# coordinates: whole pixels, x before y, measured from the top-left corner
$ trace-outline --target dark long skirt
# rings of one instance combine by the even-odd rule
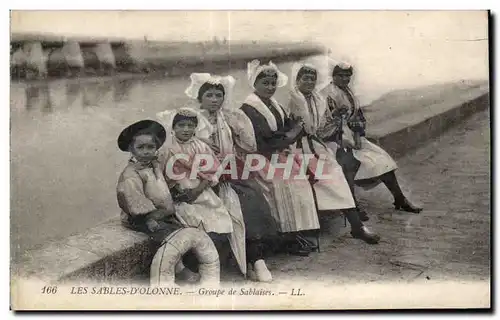
[[[249,180],[243,181],[239,180],[230,182],[232,187],[238,195],[240,203],[245,224],[246,238],[250,240],[265,239],[273,239],[277,237],[278,233],[277,224],[272,215],[267,201],[256,182]]]

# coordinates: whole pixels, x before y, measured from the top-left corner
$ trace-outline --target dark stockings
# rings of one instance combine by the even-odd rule
[[[405,197],[400,187],[394,170],[381,175],[379,178],[385,185],[392,194],[396,202],[400,202],[404,201]]]
[[[358,170],[361,164],[360,161],[355,158],[351,150],[344,150],[339,148],[336,154],[336,158],[338,162],[341,166],[343,170],[344,175],[347,181],[357,208],[348,209],[343,211],[343,213],[347,220],[348,220],[352,230],[359,230],[362,228],[363,224],[359,216],[359,204],[357,199],[355,195],[355,177]]]

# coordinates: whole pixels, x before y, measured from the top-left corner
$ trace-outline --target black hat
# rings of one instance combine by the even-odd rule
[[[120,150],[125,151],[129,151],[129,146],[133,139],[138,133],[151,134],[158,138],[156,143],[158,143],[157,148],[160,148],[166,140],[166,131],[164,127],[159,123],[155,121],[151,120],[142,120],[131,125],[124,129],[120,134],[118,138],[118,146]]]

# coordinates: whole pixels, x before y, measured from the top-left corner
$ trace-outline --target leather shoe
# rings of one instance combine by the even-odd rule
[[[404,199],[397,201],[394,202],[395,209],[398,210],[414,213],[420,213],[422,210],[422,208],[418,207],[410,202],[408,199],[404,198]]]
[[[366,226],[362,226],[360,229],[351,231],[351,236],[352,234],[353,238],[360,239],[364,241],[369,244],[377,244],[381,237],[371,232]]]

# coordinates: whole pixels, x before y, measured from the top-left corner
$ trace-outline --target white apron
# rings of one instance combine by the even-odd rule
[[[267,179],[267,174],[266,170],[262,170],[259,174],[261,178],[257,180],[264,190],[270,190],[264,194],[269,201],[272,213],[279,226],[280,232],[294,232],[304,230],[309,230],[320,229],[313,192],[309,183],[305,180],[301,180],[295,181],[291,180]],[[247,98],[244,103],[251,106],[263,116],[272,132],[278,131],[277,120],[269,109],[262,101],[259,97],[252,93]],[[284,120],[287,115],[284,110],[275,99],[271,99],[274,106],[278,111]],[[255,142],[255,133],[252,126],[250,134]],[[280,152],[280,156],[286,157],[287,151]],[[252,140],[251,145],[257,145]]]
[[[229,243],[236,260],[241,271],[245,276],[247,273],[245,224],[238,195],[231,186],[231,184],[226,182],[221,182],[219,185],[219,197],[230,214],[232,221],[233,232],[229,236]],[[197,136],[205,139],[209,145],[217,148],[219,152],[218,157],[222,159],[225,155],[234,154],[233,140],[231,128],[227,122],[222,109],[217,112],[216,123],[209,127],[207,125],[205,132],[201,131],[197,132]],[[208,115],[204,110],[199,113],[206,118],[209,123]],[[228,113],[231,111],[223,109]]]
[[[194,202],[190,203],[181,202],[175,203],[176,211],[176,216],[183,225],[201,229],[208,233],[210,232],[221,233],[229,233],[233,232],[232,221],[230,214],[222,201],[211,188],[206,188]],[[189,141],[184,143],[180,143],[174,138],[167,148],[170,155],[183,153],[189,156],[194,156],[194,154],[211,154],[211,150],[208,145],[194,137]],[[198,186],[201,182],[200,178],[190,179],[188,173],[185,177],[174,182],[182,189],[192,189]],[[214,175],[212,184],[216,184],[218,181]]]

